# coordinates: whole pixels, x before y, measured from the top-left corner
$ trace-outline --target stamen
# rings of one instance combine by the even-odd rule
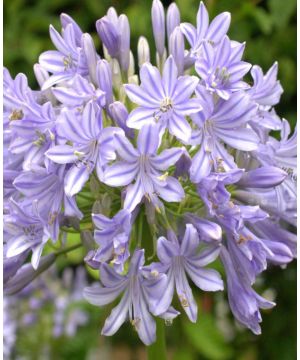
[[[22,110],[13,110],[9,117],[9,120],[12,121],[17,120],[21,120],[23,118],[24,114]]]

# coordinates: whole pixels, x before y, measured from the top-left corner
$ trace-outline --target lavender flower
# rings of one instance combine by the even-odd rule
[[[248,88],[248,84],[240,80],[244,77],[243,76],[251,69],[251,64],[241,61],[242,54],[246,44],[232,44],[228,37],[224,35],[224,37],[216,49],[208,42],[203,43],[203,55],[195,62],[195,69],[200,76],[203,84],[209,92],[214,93],[225,100],[228,100],[233,92]]]
[[[168,202],[178,202],[182,200],[184,196],[184,192],[179,182],[175,178],[162,171],[167,171],[170,166],[176,163],[183,152],[181,148],[177,148],[167,149],[158,155],[156,155],[159,145],[159,128],[155,125],[152,124],[148,125],[144,125],[140,131],[137,141],[137,149],[135,149],[125,136],[119,134],[115,134],[115,138],[116,150],[121,160],[106,168],[102,180],[107,184],[111,186],[124,186],[129,185],[126,189],[126,197],[124,203],[124,208],[133,211],[137,204],[141,202],[144,197],[156,207],[161,207],[158,198],[159,197]],[[135,180],[134,184],[131,183]]]
[[[101,214],[93,214],[93,221],[97,229],[94,234],[95,240],[100,247],[93,256],[93,260],[101,262],[112,261],[120,271],[123,271],[123,266],[129,255],[128,245],[131,226],[130,219],[131,221],[131,213],[125,209],[119,212],[111,219]]]
[[[221,100],[215,105],[213,100],[213,96],[206,93],[203,87],[199,86],[196,91],[196,93],[203,108],[202,111],[192,116],[193,122],[197,125],[199,129],[194,131],[191,142],[194,144],[201,144],[201,148],[192,160],[192,164],[190,170],[191,180],[196,183],[205,177],[209,175],[213,168],[217,171],[224,168],[224,172],[236,167],[232,157],[228,154],[221,141],[234,148],[246,151],[251,151],[258,148],[259,139],[253,130],[247,124],[252,115],[255,111],[255,106],[243,92],[239,92],[235,94],[227,101]]]
[[[201,54],[202,45],[207,42],[213,45],[213,46],[218,44],[227,32],[230,24],[231,18],[230,13],[226,12],[222,13],[215,17],[209,25],[209,18],[207,10],[203,2],[201,0],[196,19],[197,21],[197,28],[190,24],[186,23],[181,24],[181,28],[187,40],[191,46],[190,52],[190,56],[195,59]]]
[[[165,290],[162,293],[161,298],[154,311],[158,315],[162,305],[167,309],[170,305],[172,301],[175,285],[178,297],[184,310],[191,321],[196,322],[197,318],[197,305],[193,297],[191,289],[188,283],[186,272],[197,287],[205,291],[214,291],[223,290],[223,283],[218,272],[212,269],[203,268],[216,259],[220,250],[219,246],[211,246],[200,252],[198,250],[200,244],[198,234],[193,225],[187,224],[184,236],[180,242],[174,234],[170,234],[170,241],[163,237],[158,238],[157,253],[161,264],[152,264],[152,271],[166,272],[168,278]]]
[[[84,297],[92,304],[101,306],[111,303],[122,294],[122,298],[104,324],[102,335],[113,335],[128,318],[145,344],[149,345],[156,340],[156,315],[169,324],[180,313],[171,306],[175,290],[184,310],[192,322],[196,322],[198,311],[189,280],[202,291],[223,291],[223,282],[218,272],[205,266],[219,258],[224,267],[229,304],[234,317],[256,334],[260,334],[261,308],[270,308],[275,304],[264,299],[253,290],[257,277],[271,265],[285,266],[296,257],[296,128],[293,135],[288,121],[277,115],[274,107],[279,101],[283,90],[277,77],[278,67],[276,61],[265,75],[259,66],[242,61],[245,45],[227,37],[231,14],[224,12],[210,22],[205,5],[201,1],[197,15],[197,26],[181,22],[181,15],[175,3],[169,5],[166,16],[161,0],[153,0],[151,15],[156,51],[156,67],[151,64],[152,51],[146,38],[140,36],[137,49],[139,74],[135,74],[135,60],[130,48],[130,27],[127,17],[111,7],[105,16],[96,22],[96,28],[103,44],[104,60],[99,56],[91,36],[83,32],[74,19],[65,14],[61,15],[61,34],[50,25],[50,36],[56,49],[42,53],[33,68],[40,90],[31,90],[24,73],[12,78],[7,69],[3,71],[4,105],[3,118],[4,144],[4,294],[12,295],[22,290],[22,301],[38,289],[42,298],[31,297],[28,307],[31,311],[21,316],[27,326],[37,319],[34,312],[49,300],[55,307],[53,334],[73,336],[79,327],[89,320],[86,311],[72,306]],[[87,286],[84,268],[79,267],[74,278],[66,256],[60,295],[50,283],[56,274],[53,268],[41,276],[59,257],[82,246],[82,262],[99,272],[100,286]],[[243,78],[252,67],[253,84],[249,85]],[[49,240],[55,242],[55,250],[50,244],[44,249]],[[33,281],[39,275],[44,281]],[[280,138],[272,132],[280,131]],[[190,45],[186,50],[185,38]]]
[[[126,92],[131,101],[138,104],[140,106],[131,112],[127,121],[128,126],[133,128],[140,129],[145,123],[159,123],[163,128],[167,127],[172,135],[185,142],[189,141],[191,133],[191,128],[184,116],[200,111],[202,108],[198,101],[190,98],[198,83],[198,79],[193,76],[183,76],[178,78],[178,73],[176,65],[172,57],[169,57],[165,64],[162,77],[160,75],[158,69],[149,64],[144,64],[140,71],[141,86],[130,84],[125,85]]]
[[[162,291],[165,278],[158,275],[147,283],[141,272],[142,267],[144,263],[144,250],[136,250],[131,260],[130,268],[127,275],[121,276],[106,264],[101,265],[101,281],[104,287],[89,287],[85,288],[84,293],[85,298],[91,303],[95,305],[102,306],[112,301],[122,293],[124,293],[120,302],[112,311],[110,315],[106,320],[102,332],[103,335],[110,336],[116,332],[125,321],[127,316],[136,330],[141,340],[147,345],[155,341],[155,337],[156,325],[149,311],[149,303],[157,300],[156,297],[149,299],[149,289],[151,288],[150,296],[156,296]]]

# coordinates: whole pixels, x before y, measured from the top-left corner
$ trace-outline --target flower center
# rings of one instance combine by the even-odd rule
[[[218,67],[217,67],[214,74],[212,78],[211,86],[214,88],[218,87],[219,86],[224,86],[228,83],[230,76],[230,75],[226,67],[222,67],[221,69]]]

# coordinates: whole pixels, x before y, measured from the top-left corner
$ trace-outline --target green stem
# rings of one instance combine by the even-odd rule
[[[156,321],[156,342],[151,345],[147,347],[147,350],[148,360],[157,360],[157,359],[161,360],[165,360],[167,359],[167,355],[165,337],[165,327],[164,320],[157,318]]]
[[[56,252],[55,253],[56,256],[58,256],[69,252],[75,250],[83,245],[81,244],[83,243],[79,243],[77,244],[76,244],[72,246],[65,248]]]

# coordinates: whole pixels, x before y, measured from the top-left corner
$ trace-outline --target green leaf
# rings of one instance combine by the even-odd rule
[[[184,322],[184,329],[187,336],[190,341],[199,352],[206,357],[211,360],[225,360],[233,357],[233,353],[231,346],[226,341],[223,336],[221,332],[216,325],[216,319],[209,314],[201,314],[197,323],[195,324],[188,322]]]

